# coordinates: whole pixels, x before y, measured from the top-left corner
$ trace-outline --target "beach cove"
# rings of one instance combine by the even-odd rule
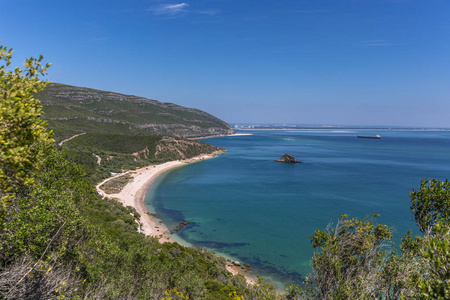
[[[145,195],[157,178],[166,172],[174,168],[180,167],[191,163],[215,157],[226,151],[217,151],[210,154],[204,154],[185,160],[170,161],[159,165],[151,165],[138,169],[117,174],[104,180],[96,185],[96,190],[100,195],[104,195],[109,198],[116,198],[125,206],[129,206],[134,207],[141,216],[139,231],[145,235],[155,237],[159,239],[161,243],[168,242],[176,242],[171,236],[167,227],[148,211],[144,204],[144,199]],[[128,174],[133,178],[122,188],[120,193],[108,194],[100,187],[109,181]],[[182,241],[176,241],[188,246],[190,245]]]
[[[140,215],[140,223],[139,232],[145,235],[157,238],[160,243],[173,243],[175,242],[187,247],[191,247],[193,245],[176,236],[174,236],[168,228],[157,216],[154,212],[149,212],[144,202],[147,193],[158,178],[172,169],[182,167],[192,163],[198,162],[216,157],[227,151],[217,151],[209,154],[204,154],[185,160],[170,161],[159,165],[150,165],[136,170],[132,170],[117,174],[104,180],[96,185],[96,189],[99,194],[106,197],[119,200],[125,206],[132,206]],[[102,189],[102,185],[110,181],[118,178],[127,174],[133,178],[126,184],[125,184],[119,193],[112,194],[108,194]],[[257,280],[254,276],[244,273],[239,266],[236,266],[229,262],[226,266],[227,270],[234,275],[241,274],[246,278],[248,284],[255,284]]]

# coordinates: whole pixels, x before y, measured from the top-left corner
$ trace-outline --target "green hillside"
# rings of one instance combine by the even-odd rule
[[[169,103],[165,103],[140,97],[60,84],[50,84],[35,96],[42,102],[44,112],[43,117],[48,121],[48,127],[54,131],[54,138],[59,146],[64,150],[66,158],[81,164],[94,183],[109,176],[110,172],[118,172],[124,169],[132,169],[154,163],[160,163],[172,160],[188,159],[201,154],[211,153],[223,149],[194,140],[185,140],[188,138],[232,134],[233,132],[228,124],[217,118],[200,110],[188,108]]]
[[[36,95],[44,107],[44,118],[48,121],[49,127],[55,131],[56,140],[66,138],[78,132],[110,133],[140,135],[163,135],[187,138],[217,135],[227,135],[233,133],[231,127],[223,121],[205,112],[195,109],[183,107],[175,104],[161,102],[141,97],[66,85],[52,83]]]
[[[167,161],[188,159],[203,154],[208,154],[217,151],[225,151],[224,149],[198,141],[158,135],[129,135],[115,134],[93,133],[85,133],[67,141],[60,146],[64,153],[66,158],[76,162],[82,166],[93,182],[97,182],[105,178],[109,177],[111,172],[120,172],[123,170],[133,169],[151,164],[167,162]]]

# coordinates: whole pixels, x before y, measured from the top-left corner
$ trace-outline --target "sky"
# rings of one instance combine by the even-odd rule
[[[42,54],[45,61],[52,63],[47,79],[55,82],[140,96],[203,110],[231,123],[269,123],[423,127],[450,128],[450,0],[187,0],[172,1],[160,0],[45,0],[0,0],[0,44],[15,49],[13,65],[20,66],[24,59]]]

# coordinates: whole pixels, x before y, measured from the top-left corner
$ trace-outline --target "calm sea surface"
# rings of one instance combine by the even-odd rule
[[[219,157],[175,169],[163,175],[147,195],[146,202],[170,228],[175,228],[180,220],[193,222],[178,233],[179,237],[196,246],[204,247],[249,264],[255,272],[274,282],[289,283],[299,283],[310,270],[310,260],[312,253],[309,238],[316,228],[325,229],[330,222],[335,222],[341,214],[345,213],[352,217],[363,217],[375,213],[381,214],[379,221],[395,228],[396,244],[409,228],[418,232],[409,209],[410,204],[409,191],[420,186],[422,178],[450,179],[450,132],[397,131],[244,131],[253,135],[206,139],[205,142],[225,148],[229,151]],[[304,164],[286,164],[273,161],[290,152]],[[381,134],[382,140],[358,139],[357,134],[370,135]]]

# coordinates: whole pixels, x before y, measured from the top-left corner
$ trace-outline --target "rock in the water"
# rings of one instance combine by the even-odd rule
[[[241,266],[240,262],[238,261],[236,261],[232,263],[236,266]]]
[[[294,155],[290,154],[286,153],[288,154],[285,154],[279,159],[275,161],[281,162],[290,163],[302,163],[299,161],[297,161]]]

